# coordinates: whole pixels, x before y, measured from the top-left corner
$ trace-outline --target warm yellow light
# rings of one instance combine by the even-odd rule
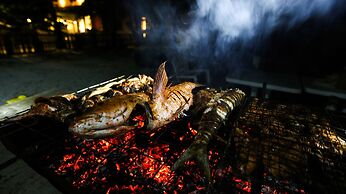
[[[78,22],[73,20],[68,20],[68,19],[63,22],[66,26],[67,33],[72,34],[78,33]],[[83,28],[82,26],[81,28]]]
[[[21,45],[19,45],[19,49],[22,54],[24,51],[23,46]]]
[[[79,6],[83,4],[85,0],[76,0],[77,5]]]
[[[66,0],[59,0],[58,3],[60,7],[65,7],[66,5]]]
[[[90,15],[84,17],[85,23],[85,27],[87,30],[91,30],[92,28],[92,23]]]
[[[25,20],[29,23],[31,23],[33,21],[29,18],[28,18]]]
[[[147,29],[147,24],[146,17],[142,17],[141,20],[141,30],[144,31]]]
[[[74,31],[74,33],[78,33],[78,22],[77,21],[73,21]]]
[[[61,18],[57,18],[57,22],[63,23],[64,20]],[[53,25],[55,24],[52,22],[51,24]],[[53,23],[53,24],[52,24],[52,23]]]
[[[54,26],[50,26],[49,29],[49,30],[54,31],[55,30]]]
[[[68,23],[67,26],[67,31],[70,33],[74,33],[74,27],[73,23]]]
[[[143,34],[143,38],[146,38],[147,37],[147,33],[144,32]]]
[[[85,26],[84,19],[81,19],[78,21],[79,25],[79,32],[81,33],[85,33],[86,29]]]
[[[0,53],[1,54],[7,54],[6,48],[3,46],[2,48],[1,46]]]

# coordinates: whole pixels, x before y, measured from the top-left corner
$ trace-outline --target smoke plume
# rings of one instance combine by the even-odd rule
[[[312,17],[318,18],[322,18],[333,15],[332,11],[341,4],[342,0],[196,0],[196,2],[192,3],[188,12],[183,16],[179,15],[176,7],[171,4],[159,3],[155,3],[150,6],[139,5],[136,9],[149,16],[155,24],[152,28],[151,40],[156,44],[163,44],[168,48],[164,51],[168,60],[173,60],[173,63],[188,63],[189,59],[200,65],[210,64],[214,61],[219,61],[226,60],[231,63],[242,63],[239,58],[246,58],[247,51],[255,49],[256,45],[261,43],[277,28],[284,28],[288,29],[300,24]],[[144,10],[149,7],[149,10]]]

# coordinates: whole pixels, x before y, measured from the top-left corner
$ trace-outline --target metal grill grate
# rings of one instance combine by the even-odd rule
[[[285,105],[268,102],[263,102],[256,99],[252,99],[240,118],[238,127],[233,133],[234,148],[236,155],[236,159],[240,173],[244,175],[264,175],[263,181],[278,188],[290,191],[297,191],[298,187],[303,188],[313,193],[318,192],[326,193],[333,191],[337,193],[342,192],[346,188],[345,183],[346,162],[344,153],[346,146],[344,139],[336,134],[335,128],[328,118],[328,115],[319,113],[303,106],[291,105]]]

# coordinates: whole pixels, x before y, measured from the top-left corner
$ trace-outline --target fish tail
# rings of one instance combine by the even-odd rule
[[[165,70],[165,66],[166,62],[165,62],[160,65],[156,74],[153,86],[153,99],[156,99],[164,96],[165,89],[168,82],[168,79],[167,74]]]

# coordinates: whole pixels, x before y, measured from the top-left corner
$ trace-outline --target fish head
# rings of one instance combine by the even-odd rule
[[[139,122],[141,122],[141,125],[147,123],[147,118],[150,118],[151,116],[148,103],[149,97],[141,92],[137,94],[129,94],[120,96],[116,96],[100,104],[96,105],[85,113],[76,118],[69,126],[69,131],[74,134],[79,136],[83,136],[92,138],[110,136],[120,134],[124,131],[137,128],[139,127]]]

